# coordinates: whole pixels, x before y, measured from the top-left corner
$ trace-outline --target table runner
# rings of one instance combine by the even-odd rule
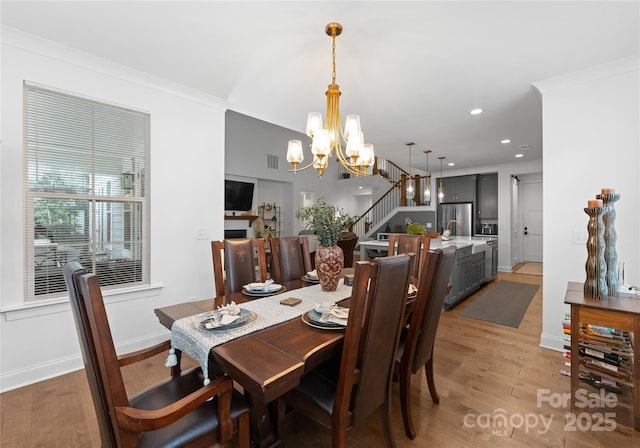
[[[245,335],[298,317],[314,308],[314,304],[328,301],[336,302],[351,296],[352,287],[344,285],[342,278],[335,292],[323,292],[320,284],[284,292],[276,295],[260,298],[239,304],[241,308],[255,312],[258,318],[244,326],[226,330],[211,331],[199,329],[199,323],[208,312],[186,317],[175,321],[171,328],[172,355],[175,350],[180,350],[199,362],[202,368],[205,379],[205,385],[209,383],[208,370],[208,361],[210,352],[213,347]],[[280,305],[279,301],[287,297],[292,297],[302,300],[297,306]],[[170,355],[167,361],[166,366],[175,365],[174,357]]]

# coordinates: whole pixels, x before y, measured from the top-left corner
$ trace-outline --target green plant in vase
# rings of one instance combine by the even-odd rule
[[[412,235],[424,235],[426,232],[426,227],[421,224],[412,222],[412,221],[409,217],[405,218],[406,229],[406,233]]]
[[[316,252],[315,261],[316,269],[323,291],[335,291],[339,282],[344,262],[344,255],[342,250],[337,244],[341,232],[355,222],[355,218],[345,213],[340,208],[328,204],[322,197],[313,205],[301,208],[297,213],[297,217],[306,222],[306,227],[314,229],[320,244]]]

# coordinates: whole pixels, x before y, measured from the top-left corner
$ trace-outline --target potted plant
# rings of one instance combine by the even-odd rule
[[[408,216],[407,218],[405,218],[406,229],[406,233],[412,235],[423,235],[426,233],[426,229],[423,225],[418,223],[414,223]]]
[[[315,265],[319,280],[323,290],[328,291],[335,291],[337,286],[344,263],[344,255],[342,249],[336,244],[342,231],[350,226],[356,218],[344,213],[342,209],[328,204],[322,197],[313,205],[301,208],[297,213],[297,217],[306,222],[306,227],[314,229],[318,238],[320,246],[316,252]]]

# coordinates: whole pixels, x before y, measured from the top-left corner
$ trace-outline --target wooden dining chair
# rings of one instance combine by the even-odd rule
[[[120,368],[162,353],[166,353],[170,348],[169,341],[125,355],[117,355],[111,334],[98,278],[76,262],[69,262],[63,270],[68,289],[73,313],[98,422],[103,447],[208,447],[215,443],[223,444],[233,439],[235,432],[236,446],[244,448],[249,446],[249,407],[242,395],[233,390],[233,382],[225,377],[216,378],[204,387],[204,374],[199,367],[180,372],[179,364],[172,371],[172,376],[165,381],[154,385],[128,398]]]
[[[340,237],[337,241],[337,245],[343,250],[344,256],[344,267],[349,268],[353,267],[354,257],[354,251],[358,241],[359,237],[355,233],[351,232],[343,232]]]
[[[409,326],[403,332],[396,357],[396,370],[399,376],[400,390],[400,400],[405,432],[409,438],[414,439],[416,434],[412,420],[410,403],[411,381],[412,375],[424,368],[429,390],[434,403],[439,403],[439,397],[435,385],[433,366],[433,348],[444,300],[451,286],[449,282],[454,262],[456,251],[455,247],[447,247],[443,249],[429,250],[425,255],[419,278],[418,290]]]
[[[267,278],[267,264],[264,239],[247,239],[226,239],[222,241],[211,241],[216,297],[241,291],[243,286],[256,281],[256,269],[260,270],[260,281],[265,282]]]
[[[343,348],[339,362],[327,362],[305,375],[298,386],[283,395],[277,404],[278,428],[282,434],[287,406],[303,413],[332,430],[332,448],[342,448],[346,446],[346,433],[348,429],[355,428],[376,411],[380,413],[386,446],[395,447],[390,421],[391,404],[390,399],[392,372],[404,311],[411,259],[407,254],[375,259],[373,263],[363,260],[356,263],[352,292],[349,307],[349,315],[344,337]]]
[[[274,277],[275,282],[281,284],[293,280],[297,280],[313,269],[310,255],[308,238],[305,236],[292,236],[288,237],[271,238],[270,243],[272,255]]]
[[[420,269],[421,251],[429,249],[430,241],[430,237],[423,235],[395,234],[391,234],[389,238],[388,255],[405,254],[411,253],[415,254],[412,264],[411,271],[411,275],[417,280]]]

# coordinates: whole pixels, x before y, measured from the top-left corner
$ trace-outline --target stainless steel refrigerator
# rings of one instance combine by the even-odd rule
[[[448,228],[451,232],[451,236],[472,236],[473,222],[473,203],[449,203],[447,204],[440,204],[438,207],[438,230],[441,235],[448,225]]]

